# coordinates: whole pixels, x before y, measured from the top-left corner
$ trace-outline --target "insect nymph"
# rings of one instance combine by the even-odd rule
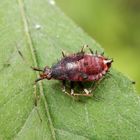
[[[96,51],[95,55],[91,49],[89,49],[91,53],[87,53],[83,50],[87,47],[87,45],[83,47],[80,52],[67,55],[63,52],[62,51],[63,57],[63,58],[50,68],[47,65],[43,70],[39,68],[34,68],[33,66],[33,70],[39,71],[43,73],[40,74],[40,78],[36,79],[35,82],[36,83],[41,80],[46,79],[51,80],[49,79],[54,79],[62,81],[63,85],[63,90],[65,93],[69,93],[65,90],[66,85],[66,81],[70,81],[70,88],[71,90],[69,94],[70,95],[77,96],[75,95],[87,96],[91,96],[90,91],[84,88],[82,83],[91,81],[95,82],[100,80],[108,71],[111,66],[111,63],[114,61],[111,59],[109,59],[106,57],[97,53]],[[74,93],[74,83],[76,82],[80,84],[83,89],[85,93],[83,94],[78,94]]]

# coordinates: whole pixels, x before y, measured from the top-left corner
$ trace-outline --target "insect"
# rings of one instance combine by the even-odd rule
[[[49,79],[54,79],[62,81],[63,86],[63,90],[62,91],[69,94],[70,95],[75,96],[79,95],[84,96],[91,96],[93,95],[89,93],[92,92],[84,88],[83,83],[86,82],[93,81],[95,82],[100,80],[108,71],[111,66],[111,64],[113,61],[112,59],[108,59],[108,58],[102,55],[97,53],[96,51],[95,55],[92,50],[89,47],[90,53],[86,53],[85,50],[85,48],[89,46],[85,45],[84,45],[81,50],[77,53],[75,53],[67,55],[63,52],[62,51],[63,58],[50,68],[47,66],[43,69],[33,67],[33,70],[42,72],[41,73],[40,76],[40,78],[36,79],[35,82],[36,83],[41,80],[46,79],[51,80]],[[75,82],[79,83],[79,85],[83,88],[84,94],[78,94],[74,93],[74,84]],[[70,93],[66,92],[66,81],[70,81]]]

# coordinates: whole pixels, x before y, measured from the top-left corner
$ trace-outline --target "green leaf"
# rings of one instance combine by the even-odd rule
[[[57,81],[53,80],[40,82],[38,85],[37,93],[41,94],[37,109],[34,107],[34,95],[35,89],[32,85],[38,74],[31,70],[27,64],[22,60],[16,48],[16,44],[18,44],[18,48],[22,53],[30,66],[36,66],[43,67],[47,65],[50,66],[59,59],[61,58],[61,51],[64,50],[67,52],[78,52],[82,45],[87,44],[94,50],[103,51],[98,44],[78,27],[68,18],[62,13],[52,0],[7,0],[2,0],[0,8],[0,33],[1,31],[0,40],[0,85],[0,139],[3,140],[11,139],[20,140],[28,140],[32,139],[37,140],[71,140],[75,139],[77,140],[114,139],[118,140],[139,139],[140,135],[140,98],[134,91],[131,81],[120,73],[113,69],[111,69],[111,75],[108,79],[107,77],[101,82],[93,93],[95,96],[92,98],[82,98],[80,103],[61,92],[61,84]],[[40,120],[37,110],[38,109],[42,122]]]

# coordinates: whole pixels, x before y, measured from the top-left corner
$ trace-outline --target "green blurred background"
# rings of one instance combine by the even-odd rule
[[[125,74],[126,76],[135,81],[136,81],[136,87],[139,92],[140,92],[140,41],[140,0],[56,0],[56,2],[66,14],[70,17],[80,26],[91,36],[100,44],[101,44],[107,54],[114,59],[113,67]]]

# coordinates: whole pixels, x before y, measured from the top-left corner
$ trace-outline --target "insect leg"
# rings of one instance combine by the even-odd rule
[[[81,50],[81,53],[84,53],[86,48],[88,48],[88,45],[84,45]],[[90,47],[89,50],[91,53],[91,54],[95,54],[94,53]],[[96,53],[97,55],[97,50]]]
[[[84,45],[81,50],[80,52],[83,53],[85,52],[85,50],[88,46],[89,45]]]
[[[70,91],[71,89],[70,94],[73,95],[74,95],[74,82],[72,80],[70,83]]]
[[[90,94],[91,91],[90,91],[83,87],[85,86],[81,83],[83,82],[79,82],[79,85],[83,90],[86,94]]]
[[[90,47],[89,49],[91,53],[91,54],[95,54],[94,53]]]
[[[79,84],[83,89],[85,93],[86,94],[82,94],[74,93],[74,82],[71,81],[71,93],[69,93],[73,96],[93,96],[93,95],[88,93],[91,93],[86,89],[84,89],[84,87],[80,81]]]
[[[93,95],[89,93],[91,93],[91,90],[86,90],[88,89],[84,88],[84,84],[83,86],[82,82],[79,82],[79,86],[82,88],[85,93],[86,94],[79,94],[79,96],[91,96]]]
[[[62,87],[63,85],[62,90],[64,92],[66,92],[66,80],[63,80],[62,83]]]
[[[71,94],[66,91],[66,80],[63,80],[62,83],[63,89],[62,87],[62,92],[63,92],[69,96],[73,97]]]
[[[68,56],[67,55],[65,51],[62,51],[62,56],[64,57]]]

